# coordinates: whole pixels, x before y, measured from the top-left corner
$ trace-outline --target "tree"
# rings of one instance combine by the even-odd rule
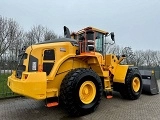
[[[19,53],[19,49],[21,49],[23,44],[23,33],[21,30],[21,33],[17,39],[13,41],[13,42],[9,47],[8,51],[11,55],[12,56],[12,60],[14,60],[14,62],[17,58]]]
[[[136,50],[135,52],[134,50],[134,58],[135,64],[136,66],[140,66],[144,65],[145,61],[144,51],[140,50]]]
[[[12,19],[10,19],[4,18],[0,16],[0,57],[3,55],[10,46],[15,41],[22,35],[22,31],[21,31],[19,26],[17,22]]]
[[[40,25],[36,26],[33,26],[33,28],[31,28],[31,31],[25,33],[25,35],[29,44],[32,45],[30,44],[38,43],[44,41],[44,27]]]
[[[47,28],[45,28],[44,39],[44,41],[52,40],[58,38],[58,36],[53,32],[55,31],[50,30]]]
[[[125,64],[135,64],[134,56],[135,56],[133,51],[131,47],[126,47],[122,50],[122,54],[126,56],[125,62],[127,63]]]
[[[150,50],[146,50],[144,54],[145,62],[146,66],[152,66],[152,57],[151,57],[153,52]]]
[[[156,55],[155,58],[156,62],[156,66],[160,66],[160,51],[156,51]]]
[[[45,41],[50,40],[52,40],[58,37],[57,36],[54,32],[54,31],[48,29],[48,28],[41,26],[43,25],[39,25],[37,26],[33,26],[29,32],[24,33],[24,40],[25,44],[24,42],[25,45],[29,45]]]

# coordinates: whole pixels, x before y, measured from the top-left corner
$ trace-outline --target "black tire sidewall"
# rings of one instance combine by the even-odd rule
[[[86,109],[84,110],[88,109],[90,112],[90,109],[94,108],[96,106],[97,100],[98,102],[100,97],[101,99],[101,93],[99,93],[100,91],[98,90],[102,89],[99,87],[103,85],[100,85],[101,81],[100,82],[100,78],[98,79],[94,77],[98,77],[94,75],[89,73],[88,71],[88,73],[84,73],[79,76],[77,80],[77,84],[75,86],[75,90],[74,94],[75,98],[76,101],[78,106],[82,109]],[[94,99],[91,103],[87,104],[84,104],[80,99],[79,94],[80,86],[86,81],[92,81],[94,84],[96,88],[96,94]]]
[[[72,70],[67,74],[62,82],[60,92],[60,98],[63,103],[64,107],[68,112],[71,116],[79,116],[88,114],[95,111],[99,104],[101,100],[103,92],[102,82],[100,78],[97,73],[92,70],[93,69],[83,68],[77,68]],[[91,103],[87,104],[84,104],[80,99],[79,94],[80,86],[86,81],[91,81],[95,84],[96,90],[96,95],[94,99]]]
[[[140,74],[137,69],[133,69],[129,72],[128,76],[129,76],[126,80],[127,85],[126,83],[127,87],[126,85],[128,93],[128,94],[130,97],[128,98],[135,99],[139,98],[139,97],[141,94],[143,85],[142,87],[142,80],[140,76]],[[138,77],[140,81],[140,88],[136,93],[133,89],[132,83],[135,77]]]

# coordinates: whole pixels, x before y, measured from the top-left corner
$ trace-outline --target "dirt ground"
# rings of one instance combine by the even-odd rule
[[[74,120],[124,120],[160,120],[160,94],[151,96],[152,95],[146,95],[142,94],[140,98],[137,100],[131,101],[122,99],[119,93],[114,93],[114,97],[111,99],[106,99],[104,96],[99,106],[95,112],[91,114],[84,116],[76,118],[69,117],[65,110],[61,107],[46,108],[43,101],[39,101],[23,97],[22,98],[18,98],[6,99],[0,100],[0,120]],[[158,81],[159,83],[159,87],[160,85],[160,81]]]

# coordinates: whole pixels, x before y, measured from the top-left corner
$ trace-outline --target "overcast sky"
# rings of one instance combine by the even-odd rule
[[[160,0],[0,0],[0,15],[4,17],[11,18],[15,20],[22,26],[25,31],[29,30],[33,25],[38,25],[40,24],[49,28],[50,29],[54,30],[55,33],[62,35],[63,31],[63,26],[65,25],[69,27],[71,31],[78,31],[78,30],[88,26],[93,26],[109,32],[113,31],[115,34],[116,43],[122,47],[129,46],[133,48],[133,50],[144,50],[149,49],[156,50],[160,50]]]

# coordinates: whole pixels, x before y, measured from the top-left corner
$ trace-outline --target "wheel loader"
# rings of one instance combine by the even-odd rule
[[[120,58],[113,54],[106,54],[106,44],[111,44],[115,42],[114,35],[113,31],[111,33],[92,27],[87,27],[71,34],[70,33],[68,28],[64,26],[64,38],[55,39],[35,44],[30,46],[24,47],[21,49],[18,58],[18,64],[16,69],[8,79],[7,83],[10,89],[14,92],[27,97],[39,100],[44,100],[47,107],[56,106],[60,104],[63,105],[70,115],[77,116],[88,114],[96,110],[101,100],[103,94],[104,92],[107,98],[112,98],[112,91],[118,91],[121,95],[125,99],[135,100],[139,98],[142,92],[143,84],[141,75],[137,67],[130,65],[124,65],[120,63],[125,57],[123,54]],[[111,42],[107,42],[108,38],[110,38]]]

